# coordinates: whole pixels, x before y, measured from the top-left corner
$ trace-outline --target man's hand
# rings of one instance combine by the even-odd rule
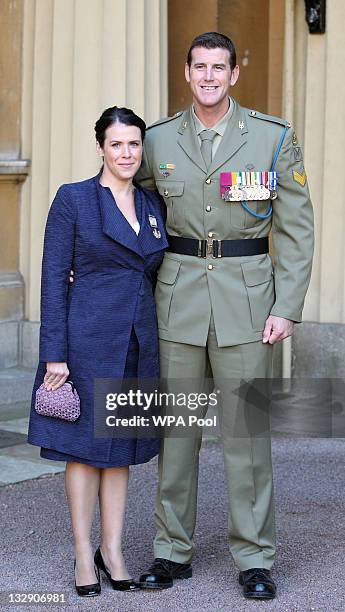
[[[271,315],[267,318],[263,334],[263,343],[273,344],[286,338],[292,335],[294,327],[293,321],[277,316]]]
[[[69,375],[69,371],[66,363],[62,362],[47,362],[46,367],[47,367],[47,371],[44,378],[44,386],[48,391],[52,390],[53,391],[57,389],[63,385],[67,380]]]

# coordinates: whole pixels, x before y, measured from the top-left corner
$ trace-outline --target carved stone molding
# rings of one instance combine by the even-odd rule
[[[30,166],[30,160],[0,160],[0,182],[6,181],[15,182],[24,182],[29,172]]]

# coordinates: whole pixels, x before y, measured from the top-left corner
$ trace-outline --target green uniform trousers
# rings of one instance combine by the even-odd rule
[[[258,403],[249,401],[246,393],[232,393],[230,389],[239,387],[239,381],[262,379],[269,380],[272,375],[272,345],[255,342],[222,348],[218,347],[212,317],[206,347],[160,340],[161,375],[163,379],[170,379],[204,379],[211,375],[217,388],[221,390],[221,404],[218,408],[229,501],[229,528],[230,550],[236,564],[241,571],[256,567],[269,569],[273,565],[275,552],[275,539],[271,447],[269,428],[269,400]],[[159,458],[159,481],[155,512],[157,532],[154,543],[154,556],[182,563],[190,563],[193,552],[193,537],[196,519],[199,453],[203,429],[197,427],[188,437],[163,437]],[[208,408],[200,408],[198,415],[202,416]]]

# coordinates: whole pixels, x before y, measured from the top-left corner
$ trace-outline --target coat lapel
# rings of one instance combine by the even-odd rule
[[[206,166],[202,156],[198,139],[194,125],[191,108],[187,109],[182,116],[182,121],[179,127],[177,141],[180,146],[193,163],[195,163],[206,175],[207,171]]]
[[[228,123],[226,130],[217,150],[214,158],[212,161],[208,174],[210,175],[214,173],[218,168],[223,166],[247,141],[248,130],[244,110],[239,108],[238,104],[234,100],[235,107],[232,115]]]
[[[101,186],[99,182],[100,173],[95,179],[101,215],[103,232],[110,238],[143,257],[143,253],[140,242],[137,235],[115,203],[111,190],[107,187]],[[137,214],[139,214],[138,221],[142,218],[141,204],[139,201],[138,208],[136,203]]]

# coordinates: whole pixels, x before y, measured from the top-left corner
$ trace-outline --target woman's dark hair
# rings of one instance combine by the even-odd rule
[[[142,142],[144,141],[146,126],[145,122],[130,109],[123,107],[112,106],[106,109],[97,121],[95,125],[95,131],[96,139],[100,146],[103,147],[107,128],[117,122],[130,126],[135,126],[139,128],[141,133]]]
[[[235,69],[236,63],[236,52],[235,47],[231,39],[224,35],[220,33],[216,32],[208,32],[202,34],[198,36],[192,41],[191,46],[188,52],[187,58],[187,62],[190,68],[192,59],[192,50],[196,47],[203,47],[207,49],[223,48],[228,50],[230,57],[229,56],[231,70]]]

